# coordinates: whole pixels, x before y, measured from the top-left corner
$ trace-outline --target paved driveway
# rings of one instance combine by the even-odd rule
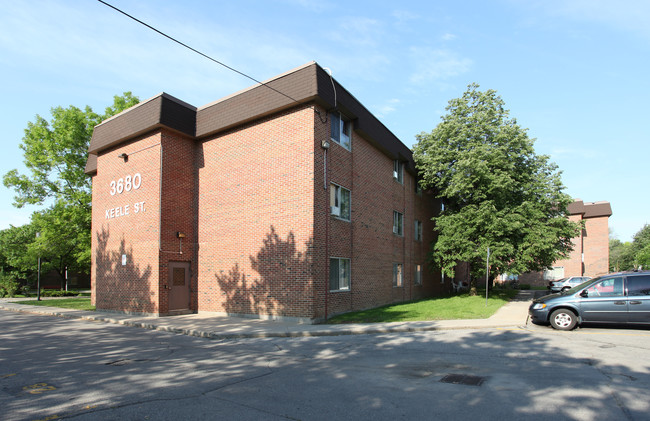
[[[494,328],[338,336],[213,340],[110,324],[0,311],[0,404],[3,420],[69,419],[82,420],[113,419],[139,419],[174,420],[182,419],[359,420],[431,419],[646,420],[650,411],[647,391],[650,387],[650,369],[647,357],[650,346],[649,330],[583,330],[561,333],[548,328]]]

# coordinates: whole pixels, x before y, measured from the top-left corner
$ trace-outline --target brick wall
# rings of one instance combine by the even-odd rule
[[[393,160],[356,133],[352,132],[351,151],[332,141],[327,154],[327,190],[323,182],[323,162],[325,154],[320,145],[323,140],[330,141],[330,125],[317,122],[315,139],[316,163],[315,204],[315,225],[321,234],[316,236],[316,247],[319,252],[315,265],[318,271],[315,275],[319,292],[315,317],[319,318],[349,311],[370,308],[385,304],[430,296],[442,289],[439,275],[428,270],[426,257],[432,240],[433,230],[431,219],[436,208],[434,201],[429,195],[417,195],[415,191],[414,178],[404,170],[404,184],[399,183],[393,179]],[[329,290],[329,257],[351,258],[351,280],[350,290],[329,292],[325,300],[324,293]],[[332,182],[351,191],[351,221],[344,221],[329,213],[329,186]],[[393,235],[393,210],[404,214],[403,236]],[[393,287],[393,263],[403,264],[403,286]],[[414,241],[414,222],[416,218],[423,222],[424,241]],[[414,264],[422,265],[422,286],[414,286]]]
[[[310,107],[302,106],[202,141],[196,151],[198,178],[198,310],[242,314],[254,314],[296,317],[309,317],[313,312],[313,281],[311,271],[313,244],[314,113]]]
[[[169,131],[163,131],[161,137],[163,153],[161,199],[161,221],[160,254],[158,267],[160,283],[156,287],[160,297],[159,306],[160,313],[164,314],[169,311],[169,301],[170,287],[168,280],[169,262],[190,262],[190,289],[193,293],[190,297],[189,309],[196,310],[197,306],[195,267],[192,263],[197,261],[195,254],[197,213],[195,200],[197,183],[194,160],[195,156],[196,141]],[[183,233],[186,237],[181,239],[177,237],[177,232]]]
[[[584,240],[585,266],[585,275],[593,277],[605,274],[609,272],[609,240],[608,217],[605,216],[586,219]]]
[[[91,286],[93,303],[100,309],[152,313],[158,313],[158,287],[159,281],[158,262],[160,167],[160,132],[155,132],[101,153],[98,157],[98,173],[93,177],[92,238],[92,257]],[[129,154],[127,162],[117,156],[123,153]],[[126,260],[123,266],[123,255]]]
[[[93,184],[93,299],[99,309],[165,314],[169,311],[168,271],[170,262],[190,262],[191,284],[190,309],[196,311],[321,319],[339,313],[430,296],[450,288],[440,283],[440,275],[428,269],[427,256],[433,235],[431,218],[439,207],[429,194],[416,194],[414,177],[405,169],[403,184],[393,180],[393,159],[353,131],[351,152],[333,142],[326,153],[320,142],[330,139],[330,122],[325,109],[302,105],[199,141],[162,128],[99,154]],[[329,291],[329,257],[341,257],[351,259],[351,288],[347,291]],[[351,191],[351,221],[344,221],[330,214],[329,189],[332,182]],[[110,195],[110,182],[139,174],[139,188]],[[403,236],[393,234],[393,210],[403,214]],[[393,287],[393,263],[403,264],[403,285]],[[422,221],[423,241],[415,241],[414,220]],[[414,285],[414,265],[422,266],[422,285]],[[127,162],[117,157],[124,152],[129,156]],[[122,254],[127,256],[127,265],[121,266]],[[185,233],[181,244],[176,232]]]

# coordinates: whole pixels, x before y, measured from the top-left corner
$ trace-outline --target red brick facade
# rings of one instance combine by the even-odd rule
[[[342,87],[336,83],[338,101],[333,104],[332,81],[315,62],[267,82],[287,89],[293,102],[260,85],[198,110],[163,93],[95,127],[87,171],[93,178],[93,237],[92,298],[98,309],[170,315],[177,311],[202,311],[265,317],[292,317],[318,321],[339,313],[431,296],[450,288],[428,267],[426,257],[434,234],[431,218],[440,207],[430,194],[416,192],[412,153]],[[350,259],[350,288],[330,291],[330,258]],[[331,110],[341,113],[352,123],[350,150],[331,140]],[[330,194],[332,184],[350,191],[350,217],[348,221],[331,213]],[[403,234],[393,234],[393,212],[403,214]],[[393,264],[402,264],[403,284],[393,286]],[[392,177],[395,159],[404,166],[402,183]],[[421,221],[423,238],[415,239],[415,221]],[[421,283],[416,285],[415,265],[421,265]]]
[[[606,202],[585,203],[578,199],[569,205],[569,220],[576,222],[582,222],[584,227],[579,236],[573,239],[573,250],[567,259],[556,261],[553,265],[553,271],[549,271],[545,274],[540,272],[524,274],[519,278],[521,282],[539,285],[546,285],[548,281],[573,276],[588,276],[593,277],[609,273],[609,237],[608,220],[612,213],[610,204]]]

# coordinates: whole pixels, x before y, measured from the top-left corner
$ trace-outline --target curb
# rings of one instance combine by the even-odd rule
[[[73,319],[115,324],[132,327],[161,331],[189,336],[220,340],[254,338],[275,338],[337,336],[371,334],[401,333],[452,330],[475,329],[487,329],[525,327],[526,321],[519,322],[509,321],[500,322],[488,319],[473,319],[446,321],[381,323],[373,324],[355,324],[354,327],[342,325],[328,325],[324,328],[320,325],[298,325],[290,327],[283,325],[264,327],[255,326],[251,329],[262,329],[250,332],[219,332],[205,329],[189,329],[168,324],[164,318],[156,319],[152,321],[142,321],[116,318],[79,310],[61,310],[50,307],[38,307],[16,304],[9,302],[0,302],[0,310],[57,317],[67,319]]]

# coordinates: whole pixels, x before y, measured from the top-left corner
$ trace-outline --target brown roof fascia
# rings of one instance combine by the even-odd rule
[[[355,132],[361,135],[377,148],[392,158],[406,162],[407,171],[415,175],[415,167],[411,151],[351,94],[315,62],[311,62],[266,81],[228,96],[198,109],[163,92],[95,126],[88,153],[95,154],[159,127],[164,127],[200,139],[269,115],[277,113],[300,104],[315,103],[330,111],[337,110],[352,121]],[[91,175],[96,173],[96,156],[88,159],[85,172]]]
[[[159,127],[165,127],[171,130],[193,137],[195,136],[196,118],[196,108],[166,93],[161,93],[130,108],[110,118],[95,126],[89,148],[89,157],[85,170],[86,174],[93,175],[96,171],[96,155],[100,152]],[[90,158],[95,155],[94,159]]]
[[[89,153],[87,161],[85,168],[85,173],[88,175],[92,176],[96,175],[97,171],[97,155],[95,154],[91,154]]]
[[[585,210],[584,209],[584,203],[582,200],[578,199],[571,203],[567,206],[567,210],[570,215],[577,215],[584,214]]]
[[[197,112],[197,123],[196,136],[201,139],[225,130],[277,113],[289,108],[316,100],[317,90],[315,73],[317,66],[315,61],[307,64],[256,85],[235,93],[219,100],[199,108]]]
[[[568,211],[570,215],[582,215],[583,219],[589,218],[600,217],[608,217],[612,215],[612,212],[610,203],[605,201],[586,203],[579,199],[575,201],[568,205]]]
[[[330,77],[329,73],[316,64],[317,68],[318,97],[333,109],[334,105],[334,90],[336,90],[336,96],[337,108],[344,116],[353,120],[353,129],[376,147],[393,159],[398,159],[407,163],[406,167],[409,172],[415,174],[415,165],[413,159],[412,151],[405,145],[378,119],[359,101],[348,91],[334,79]]]
[[[610,203],[605,201],[597,202],[589,203],[585,204],[585,212],[583,217],[586,218],[605,217],[609,217],[612,215],[612,211]]]

